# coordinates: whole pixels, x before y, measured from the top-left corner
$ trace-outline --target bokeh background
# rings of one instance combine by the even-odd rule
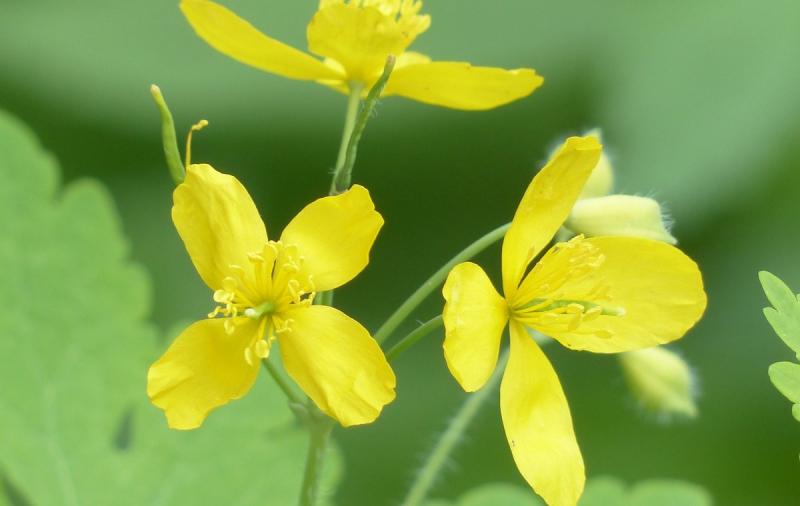
[[[367,271],[335,296],[337,305],[373,329],[426,277],[470,241],[510,219],[521,194],[552,145],[567,135],[600,126],[617,174],[617,191],[657,197],[670,210],[681,246],[702,265],[710,300],[707,317],[675,348],[693,365],[700,383],[699,418],[667,424],[641,411],[627,390],[614,358],[548,348],[566,389],[590,475],[613,475],[631,482],[649,478],[680,478],[706,486],[721,505],[791,505],[800,500],[800,427],[791,417],[789,403],[768,383],[767,365],[792,355],[764,322],[757,270],[769,269],[800,291],[800,162],[800,57],[800,3],[793,0],[643,2],[430,0],[425,6],[434,23],[413,47],[438,59],[465,60],[476,64],[534,68],[546,78],[545,85],[530,98],[493,111],[470,113],[436,108],[396,98],[383,101],[363,140],[354,180],[368,187],[386,221]],[[161,154],[158,116],[147,89],[158,82],[174,113],[180,137],[199,118],[209,119],[210,127],[195,137],[194,157],[240,178],[253,194],[271,231],[278,232],[304,204],[326,192],[339,140],[345,97],[315,84],[284,80],[243,66],[213,51],[194,35],[173,1],[1,0],[0,5],[0,106],[26,122],[60,161],[66,182],[88,177],[99,179],[113,194],[134,259],[148,270],[152,287],[151,319],[165,338],[174,323],[198,318],[209,310],[210,296],[191,266],[169,218],[171,184]],[[378,504],[375,497],[399,499],[420,461],[465,396],[446,371],[437,334],[396,361],[400,395],[375,425],[335,433],[347,466],[336,501],[344,505]],[[484,409],[433,495],[447,498],[490,480],[521,483],[503,439],[496,398]],[[316,8],[316,1],[226,0],[225,4],[276,38],[305,49],[305,26]],[[414,316],[423,321],[441,309],[441,301],[433,299]],[[497,272],[500,250],[494,247],[480,257]]]

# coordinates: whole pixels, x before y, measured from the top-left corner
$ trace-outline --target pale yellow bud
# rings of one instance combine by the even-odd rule
[[[565,223],[566,227],[578,234],[582,234],[588,237],[597,236],[616,236],[637,237],[651,239],[673,244],[677,242],[667,229],[662,211],[658,202],[651,198],[625,195],[610,195],[608,196],[584,199],[576,202],[570,216]]]
[[[632,392],[646,409],[665,415],[681,415],[689,417],[697,416],[697,408],[695,402],[695,394],[694,377],[687,363],[678,355],[662,347],[654,347],[620,354],[620,361],[628,383]]]
[[[604,149],[598,162],[586,183],[579,197],[581,199],[600,197],[608,195],[613,191],[614,179],[613,167],[609,158]],[[585,133],[588,136],[595,136],[602,144],[602,132],[598,127]]]
[[[606,196],[612,192],[614,183],[614,178],[613,169],[609,157],[603,151],[598,162],[586,183],[578,199],[583,199]]]

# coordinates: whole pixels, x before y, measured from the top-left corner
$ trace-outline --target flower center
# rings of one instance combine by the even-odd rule
[[[247,266],[229,265],[229,275],[223,280],[222,287],[214,292],[213,299],[217,305],[207,317],[212,318],[220,316],[225,318],[225,329],[228,334],[232,334],[237,324],[242,322],[236,317],[243,317],[262,322],[264,330],[263,335],[260,331],[245,351],[245,357],[250,364],[255,356],[263,359],[268,355],[271,342],[279,335],[285,332],[291,332],[292,319],[288,317],[287,312],[294,307],[311,305],[315,296],[315,288],[312,275],[307,273],[304,268],[304,257],[299,254],[296,246],[284,244],[280,241],[268,241],[261,251],[252,252],[247,255],[249,262]]]
[[[605,257],[597,247],[578,236],[565,243],[559,243],[552,247],[533,268],[523,282],[511,308],[513,317],[525,324],[545,333],[581,332],[580,328],[583,323],[591,321],[600,316],[624,316],[625,312],[624,308],[614,306],[609,291],[609,285],[597,274],[599,267],[605,262]],[[600,337],[611,337],[608,331],[592,329],[591,333]]]

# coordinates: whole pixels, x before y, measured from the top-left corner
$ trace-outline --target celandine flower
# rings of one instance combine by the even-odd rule
[[[369,423],[377,418],[383,406],[395,399],[395,376],[378,345],[364,327],[335,308],[312,304],[315,293],[339,287],[357,275],[368,263],[369,252],[383,222],[366,189],[357,185],[341,195],[322,198],[305,207],[288,225],[278,241],[269,241],[265,226],[248,192],[235,177],[218,172],[208,165],[190,165],[184,182],[174,190],[173,220],[198,273],[212,291],[217,306],[207,318],[190,325],[148,371],[148,395],[153,403],[165,411],[170,428],[191,429],[200,426],[210,410],[243,396],[253,384],[273,342],[277,340],[285,369],[321,410],[345,426]]]
[[[321,0],[317,11],[307,28],[308,47],[311,52],[325,58],[320,60],[306,53],[268,37],[224,7],[207,0],[182,0],[181,9],[198,35],[217,50],[243,63],[271,73],[294,79],[315,81],[348,94],[352,91],[366,93],[381,75],[389,54],[397,58],[395,68],[384,90],[383,95],[398,95],[429,104],[468,110],[490,109],[527,96],[543,83],[543,79],[530,69],[509,70],[487,67],[474,67],[464,62],[433,62],[426,55],[406,50],[419,35],[428,29],[431,17],[419,14],[423,2],[415,0]]]
[[[467,392],[482,388],[496,366],[503,329],[510,322],[510,355],[501,386],[501,412],[506,436],[518,469],[531,486],[552,506],[575,505],[583,490],[585,478],[583,461],[574,433],[568,404],[556,373],[528,330],[533,328],[572,349],[604,353],[615,353],[662,344],[680,338],[701,316],[707,303],[698,266],[677,248],[658,241],[628,237],[577,238],[551,247],[529,271],[530,262],[541,253],[566,218],[601,154],[601,146],[595,137],[570,138],[533,180],[520,203],[502,246],[502,275],[505,297],[500,296],[483,270],[474,263],[461,263],[452,270],[444,287],[445,356],[451,373]]]

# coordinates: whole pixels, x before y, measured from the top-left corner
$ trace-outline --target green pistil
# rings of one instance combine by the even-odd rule
[[[600,308],[600,314],[608,316],[623,316],[625,312],[624,308],[610,307],[605,307],[595,303],[581,300],[554,300],[549,304],[532,311],[535,312],[548,312],[571,305],[579,305],[583,307],[584,314],[595,308]],[[547,302],[548,299],[538,298],[517,309],[518,312],[525,312],[527,309],[535,307]]]
[[[266,315],[268,315],[274,312],[276,308],[275,304],[271,302],[264,302],[264,303],[254,308],[249,308],[245,310],[244,315],[254,320],[257,320]]]

